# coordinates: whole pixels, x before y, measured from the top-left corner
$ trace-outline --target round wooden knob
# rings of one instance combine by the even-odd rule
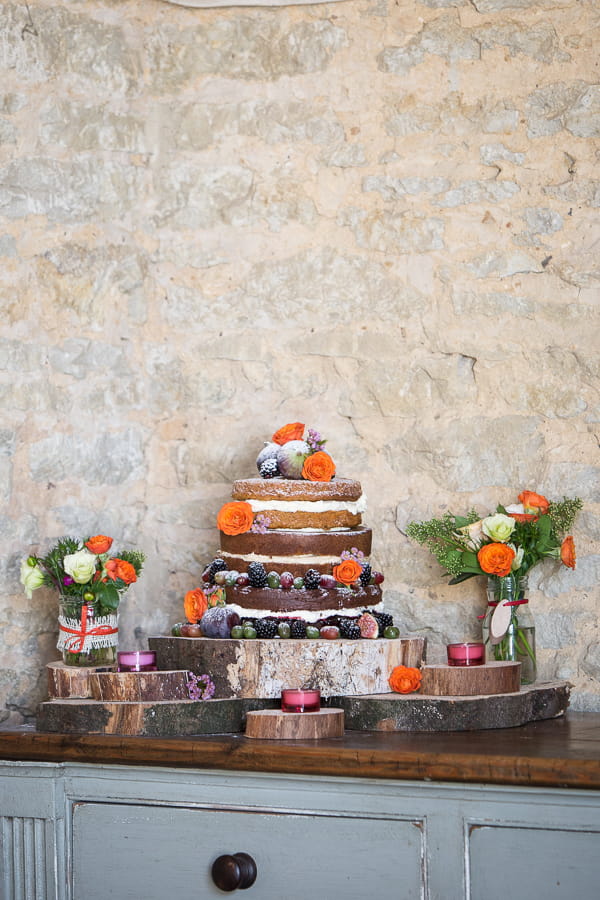
[[[214,861],[211,872],[214,883],[221,891],[230,892],[240,889],[247,889],[255,882],[257,875],[257,869],[255,861],[248,853],[240,852],[231,855],[221,855]]]

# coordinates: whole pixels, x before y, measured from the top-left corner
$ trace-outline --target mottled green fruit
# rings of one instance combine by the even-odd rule
[[[304,586],[304,582],[303,577],[299,576],[295,578],[294,579],[293,585],[294,589],[302,589]]]
[[[251,626],[243,626],[243,637],[246,639],[252,639],[256,638],[257,634],[256,629]]]
[[[230,637],[236,639],[240,639],[244,637],[244,628],[240,625],[236,625],[231,628]]]
[[[384,630],[384,638],[391,639],[396,639],[400,636],[400,631],[398,627],[394,626],[387,626]]]
[[[289,638],[291,633],[291,628],[289,623],[280,623],[278,627],[278,633],[280,638]]]
[[[280,577],[278,573],[274,571],[268,573],[267,579],[267,583],[270,588],[278,588],[280,584]]]
[[[306,638],[311,639],[318,639],[320,636],[320,631],[318,627],[311,625],[307,625],[306,630]]]
[[[182,623],[177,623],[171,627],[171,635],[174,636],[181,636],[181,633]]]

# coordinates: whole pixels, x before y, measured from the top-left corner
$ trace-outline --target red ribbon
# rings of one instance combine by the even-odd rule
[[[509,601],[505,601],[504,604],[506,606],[515,606],[524,604],[528,603],[528,599],[521,599],[519,600]],[[500,601],[492,601],[488,603],[488,607],[496,607]],[[477,616],[478,619],[485,619],[485,614]]]
[[[118,633],[118,628],[107,625],[98,625],[86,631],[88,611],[88,607],[84,605],[81,611],[81,629],[79,630],[70,628],[62,624],[59,624],[60,631],[73,635],[65,641],[65,647],[69,652],[78,653],[82,652],[86,636],[89,635],[95,636],[100,635],[106,635]]]

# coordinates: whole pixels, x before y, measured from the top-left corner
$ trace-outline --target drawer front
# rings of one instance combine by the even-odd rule
[[[373,896],[381,900],[414,900],[424,897],[424,821],[416,819],[381,818],[350,814],[226,810],[80,802],[72,807],[72,898],[103,900],[110,896],[123,900],[191,900],[225,896],[212,882],[210,871],[214,860],[222,854],[249,853],[257,865],[256,883],[242,892],[242,897],[276,900],[360,900]]]
[[[590,898],[599,896],[600,872],[600,832],[594,831],[471,825],[469,837],[470,900],[507,900],[507,897],[552,900],[572,900],[576,898]]]

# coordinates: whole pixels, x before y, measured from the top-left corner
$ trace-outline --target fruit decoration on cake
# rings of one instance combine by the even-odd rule
[[[202,576],[202,587],[186,594],[185,610],[189,625],[198,625],[204,637],[319,639],[355,639],[396,638],[400,635],[389,614],[383,612],[382,591],[383,574],[370,567],[372,530],[361,523],[366,504],[359,481],[338,477],[333,459],[324,449],[326,442],[317,431],[297,421],[279,428],[259,452],[256,461],[259,476],[234,481],[230,500],[222,506],[216,518],[221,540],[219,553],[206,567]],[[187,635],[186,624],[175,626],[174,633]]]

